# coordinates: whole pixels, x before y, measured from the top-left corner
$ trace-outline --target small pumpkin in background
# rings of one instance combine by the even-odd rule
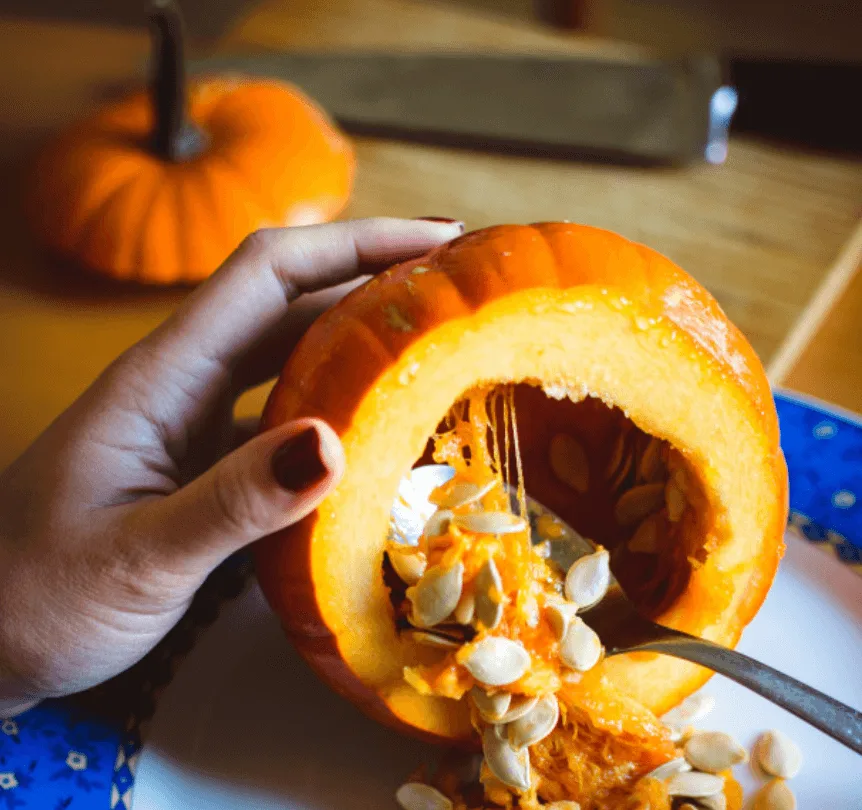
[[[102,109],[57,137],[38,159],[30,186],[29,217],[36,234],[48,249],[87,269],[114,278],[148,284],[195,283],[209,276],[249,233],[263,227],[317,224],[334,218],[346,205],[351,190],[355,163],[351,144],[314,103],[296,88],[280,82],[229,75],[185,82],[182,22],[177,6],[170,0],[154,4],[151,14],[154,46],[152,85]]]

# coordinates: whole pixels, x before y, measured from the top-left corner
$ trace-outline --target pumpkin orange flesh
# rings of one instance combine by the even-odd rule
[[[32,178],[28,207],[33,228],[49,249],[90,269],[115,278],[155,284],[199,281],[212,273],[250,232],[267,227],[316,224],[332,219],[345,207],[353,182],[354,158],[351,145],[316,106],[296,88],[273,81],[225,77],[193,82],[188,89],[188,116],[203,133],[207,144],[201,153],[182,162],[170,162],[150,152],[149,143],[154,122],[149,95],[142,91],[108,106],[61,135],[39,158]]]
[[[704,499],[699,505],[701,558],[693,561],[681,591],[659,611],[660,622],[733,646],[765,597],[781,555],[787,491],[775,411],[763,369],[752,349],[703,288],[664,257],[609,232],[570,224],[542,224],[530,227],[503,226],[469,234],[419,260],[395,267],[363,286],[315,323],[289,360],[267,404],[264,428],[305,415],[327,420],[341,436],[347,459],[346,476],[323,505],[300,524],[260,543],[256,552],[259,578],[290,639],[324,679],[379,720],[427,738],[453,742],[473,739],[466,702],[420,694],[405,682],[403,672],[425,654],[397,631],[381,569],[389,514],[401,478],[420,457],[450,407],[476,386],[523,384],[545,391],[548,415],[588,405],[592,398],[620,411],[639,429],[671,444],[695,474]],[[589,678],[596,686],[580,697],[586,725],[614,735],[652,740],[656,756],[666,756],[654,719],[701,685],[710,673],[670,657],[638,655],[606,658]],[[541,430],[527,418],[523,453],[526,460]],[[542,502],[549,493],[532,486],[529,464],[524,472],[528,492]]]

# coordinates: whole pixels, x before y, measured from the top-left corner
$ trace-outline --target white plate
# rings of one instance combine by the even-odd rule
[[[319,682],[285,640],[256,585],[226,609],[188,657],[160,701],[136,771],[133,810],[283,810],[372,810],[394,807],[393,792],[403,778],[424,758],[434,754],[433,749],[380,727]],[[828,554],[791,534],[785,559],[764,607],[745,633],[740,649],[862,710],[862,579]],[[729,731],[749,747],[759,732],[772,726],[783,730],[799,743],[806,758],[802,772],[791,782],[802,810],[862,809],[862,758],[780,709],[718,675],[703,690],[717,697],[718,707],[700,726]],[[736,769],[747,792],[757,784],[746,766]]]

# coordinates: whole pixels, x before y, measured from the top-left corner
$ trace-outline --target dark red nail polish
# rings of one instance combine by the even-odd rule
[[[285,441],[274,454],[272,460],[272,467],[275,479],[285,489],[295,492],[306,490],[321,482],[329,473],[320,456],[320,436],[315,428],[309,427]]]
[[[422,217],[416,217],[417,220],[439,223],[450,224],[457,224],[462,232],[465,230],[465,226],[463,222],[455,219],[442,217],[424,216]]]

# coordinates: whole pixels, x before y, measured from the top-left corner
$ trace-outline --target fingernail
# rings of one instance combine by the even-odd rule
[[[465,227],[464,222],[455,219],[442,217],[424,216],[422,217],[416,217],[417,220],[446,224],[450,224],[457,225],[463,234]]]
[[[320,457],[320,437],[316,429],[309,427],[285,441],[274,454],[272,460],[272,467],[275,479],[284,489],[295,492],[306,490],[321,482],[330,473]]]

